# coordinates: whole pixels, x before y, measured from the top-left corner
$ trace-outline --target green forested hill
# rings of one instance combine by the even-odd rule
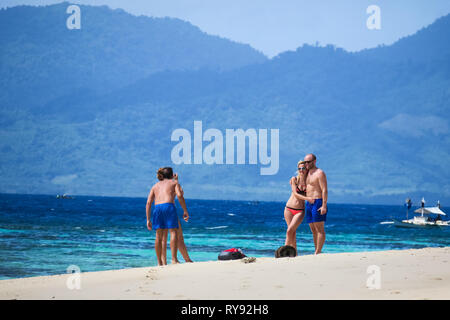
[[[99,90],[93,85],[67,87],[66,93],[47,98],[31,109],[25,107],[3,108],[0,147],[0,192],[58,193],[146,196],[149,187],[155,180],[155,171],[162,166],[171,165],[179,172],[187,197],[200,198],[286,200],[289,194],[288,178],[295,173],[296,163],[305,153],[314,152],[318,157],[318,166],[324,169],[328,176],[331,202],[401,203],[406,196],[418,198],[424,196],[431,201],[450,201],[449,168],[450,133],[449,129],[450,67],[447,46],[435,42],[448,37],[450,32],[448,15],[421,31],[390,46],[352,53],[331,46],[323,47],[304,46],[268,60],[263,57],[232,67],[212,67],[205,65],[189,68],[168,68],[153,71],[132,81],[114,82],[114,90]],[[280,130],[280,161],[278,175],[260,176],[259,165],[173,165],[170,156],[174,144],[170,135],[176,128],[187,128],[192,134],[194,120],[202,121],[204,129],[216,128],[225,133],[226,129],[275,128]],[[422,58],[409,59],[411,48],[423,48],[427,52]],[[180,60],[194,59],[190,52],[181,54]],[[38,92],[30,91],[30,100]],[[213,50],[206,45],[199,50]]]
[[[81,13],[81,29],[67,29],[66,22],[70,15],[65,12],[70,3],[65,2],[55,5],[42,7],[20,6],[0,10],[0,89],[3,93],[0,99],[0,103],[5,106],[31,109],[58,97],[74,93],[99,92],[108,92],[156,72],[171,70],[193,70],[204,68],[221,71],[268,60],[263,54],[244,44],[237,43],[215,36],[208,35],[190,23],[172,18],[155,18],[131,15],[120,9],[112,10],[105,6],[97,7],[80,5]]]

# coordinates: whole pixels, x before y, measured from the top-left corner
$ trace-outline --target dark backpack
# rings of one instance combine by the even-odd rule
[[[221,252],[218,257],[218,260],[232,260],[241,259],[245,257],[246,257],[240,249],[232,248],[230,249],[228,249]]]

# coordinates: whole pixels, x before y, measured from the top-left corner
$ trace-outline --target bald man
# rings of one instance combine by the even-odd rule
[[[313,154],[307,154],[304,159],[308,174],[306,180],[306,191],[307,197],[313,198],[314,202],[306,201],[306,216],[305,214],[306,221],[309,225],[312,233],[315,247],[315,254],[320,254],[325,241],[325,232],[324,225],[326,220],[327,208],[327,199],[328,195],[326,174],[322,170],[316,167],[316,156]]]

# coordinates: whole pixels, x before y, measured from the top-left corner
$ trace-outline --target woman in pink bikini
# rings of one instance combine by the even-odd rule
[[[306,180],[307,172],[304,161],[299,161],[297,165],[298,171],[297,177],[292,177],[290,180],[292,191],[291,195],[285,206],[284,215],[287,226],[286,239],[285,244],[294,247],[297,251],[296,238],[296,231],[298,227],[302,222],[305,215],[305,200],[313,202],[313,200],[306,197]]]

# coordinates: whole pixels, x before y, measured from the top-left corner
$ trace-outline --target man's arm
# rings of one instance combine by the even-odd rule
[[[327,212],[327,200],[328,194],[327,185],[327,181],[325,173],[322,170],[322,174],[319,177],[319,185],[322,191],[322,207],[319,209],[317,210],[320,210],[320,214],[326,214]]]
[[[177,173],[175,173],[173,177],[173,178],[179,186],[179,188],[181,191],[181,195],[184,196],[184,192],[182,188],[181,189],[181,185],[179,185],[179,177]]]
[[[315,202],[314,201],[314,199],[297,193],[296,188],[297,190],[297,186],[295,182],[295,177],[292,177],[290,181],[292,192],[295,198],[296,198],[299,200],[305,200],[311,203]]]
[[[176,195],[183,210],[183,219],[187,222],[189,218],[189,216],[187,208],[184,197],[184,193],[182,189],[180,184],[177,182],[175,188]]]
[[[146,205],[146,210],[147,224],[147,228],[150,230],[152,230],[151,217],[151,206],[154,201],[155,197],[154,189],[152,188],[149,193]]]

